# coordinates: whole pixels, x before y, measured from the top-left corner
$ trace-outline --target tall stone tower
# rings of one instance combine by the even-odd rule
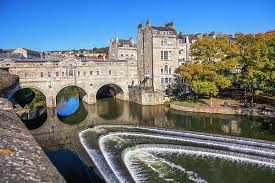
[[[164,26],[151,26],[150,20],[147,20],[145,28],[141,23],[138,27],[137,48],[137,55],[138,75],[139,83],[144,87],[153,89],[153,91],[160,90],[164,90],[166,86],[172,83],[174,71],[178,67],[177,48],[177,34],[173,22],[169,22]]]

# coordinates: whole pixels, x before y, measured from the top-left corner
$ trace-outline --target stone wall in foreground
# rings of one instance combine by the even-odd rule
[[[51,162],[30,133],[24,125],[20,119],[13,110],[10,102],[6,99],[0,98],[0,183],[5,182],[20,183],[29,182],[27,183],[38,182],[44,182],[61,183],[66,182],[65,180]]]

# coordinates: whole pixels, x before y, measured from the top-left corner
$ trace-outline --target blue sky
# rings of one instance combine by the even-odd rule
[[[137,25],[140,23],[145,23],[146,19],[151,19],[152,25],[162,25],[169,21],[174,21],[177,30],[186,33],[194,33],[214,31],[220,32],[231,33],[239,32],[250,33],[263,32],[268,30],[275,29],[275,0],[211,0],[205,1],[199,0],[195,1],[179,0],[73,0],[0,0],[0,48],[9,48],[24,47],[36,50],[52,50],[88,48],[107,46],[111,38],[117,36],[123,38],[127,38],[132,36],[136,39],[137,31]]]

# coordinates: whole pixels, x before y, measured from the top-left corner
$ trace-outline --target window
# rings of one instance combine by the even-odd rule
[[[161,74],[163,74],[163,68],[161,68]]]
[[[161,78],[161,84],[164,84],[164,78]]]
[[[44,73],[42,71],[40,74],[41,77],[44,77]]]
[[[51,77],[51,72],[48,72],[48,77]]]
[[[169,74],[171,74],[171,68],[169,68]]]
[[[169,83],[173,82],[172,81],[172,78],[169,78]]]
[[[164,73],[167,74],[168,72],[168,66],[166,64],[164,67]]]
[[[80,76],[80,71],[78,71],[78,76]]]
[[[167,39],[163,39],[165,40],[161,40],[161,46],[167,46],[168,44],[168,43]]]
[[[63,78],[65,75],[65,73],[63,71],[62,74]]]
[[[111,75],[111,70],[109,70],[109,75]]]
[[[83,76],[86,76],[86,71],[84,71],[83,74]]]
[[[123,57],[123,54],[121,54],[121,57]]]
[[[165,84],[168,84],[168,78],[165,78]]]
[[[171,51],[161,51],[161,60],[171,60]]]
[[[69,72],[69,76],[74,76],[74,70],[70,69]]]
[[[58,77],[59,76],[59,72],[56,72],[56,76]]]
[[[99,75],[99,71],[97,71],[97,75]]]
[[[90,75],[92,75],[92,71],[90,71]]]

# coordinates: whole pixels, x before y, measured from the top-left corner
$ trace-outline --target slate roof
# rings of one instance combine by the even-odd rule
[[[152,29],[162,31],[175,31],[175,29],[170,27],[165,27],[167,26],[163,27],[165,26],[152,26]]]
[[[134,46],[132,42],[130,41],[132,40],[119,39],[118,42],[119,42],[119,46],[122,47],[124,45],[129,45],[129,47],[133,47]]]

